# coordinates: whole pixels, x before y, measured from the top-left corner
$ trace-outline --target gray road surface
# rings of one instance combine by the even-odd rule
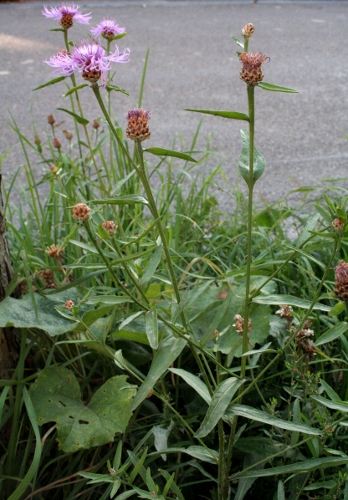
[[[300,94],[280,94],[256,89],[256,144],[267,160],[266,172],[256,187],[257,198],[261,194],[269,201],[273,201],[302,185],[317,184],[326,176],[348,178],[348,93],[348,51],[347,44],[348,22],[348,3],[331,1],[282,3],[261,0],[257,3],[231,1],[165,1],[142,2],[134,1],[80,2],[83,12],[92,12],[91,28],[105,17],[115,18],[120,25],[126,27],[129,35],[119,42],[120,47],[130,47],[132,61],[126,65],[118,65],[115,83],[129,92],[130,98],[113,92],[113,107],[121,122],[126,111],[136,106],[142,68],[146,49],[151,47],[143,106],[152,111],[151,127],[152,135],[146,146],[171,147],[174,135],[180,132],[188,146],[201,115],[185,112],[185,108],[234,110],[247,113],[246,86],[239,78],[240,64],[235,52],[237,48],[229,34],[238,35],[245,22],[253,22],[257,29],[250,43],[250,51],[260,51],[270,57],[270,62],[264,65],[265,81],[298,89]],[[33,137],[31,126],[32,120],[41,136],[50,131],[45,118],[51,113],[69,129],[71,123],[65,114],[55,110],[68,104],[63,98],[64,84],[48,87],[36,93],[31,90],[52,78],[51,69],[42,62],[63,47],[62,33],[48,31],[58,24],[41,16],[42,2],[29,2],[19,4],[0,4],[0,79],[1,119],[0,154],[13,147],[3,164],[3,176],[10,181],[12,172],[23,162],[17,138],[9,126],[11,112],[25,135]],[[205,147],[207,135],[213,133],[211,145],[219,154],[211,157],[212,168],[222,161],[229,180],[235,184],[237,177],[236,164],[241,148],[239,133],[242,123],[208,116],[204,118],[199,146]],[[90,91],[87,87],[81,92],[87,117],[91,120],[101,115]],[[87,27],[75,23],[69,34],[76,43],[87,36]],[[228,195],[220,194],[223,208],[229,209]],[[337,185],[348,186],[348,181],[338,181]],[[45,5],[61,5],[49,2]]]

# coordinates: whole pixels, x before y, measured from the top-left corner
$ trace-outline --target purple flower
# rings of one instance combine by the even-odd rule
[[[67,5],[63,4],[60,8],[53,7],[49,9],[48,7],[44,6],[42,13],[45,17],[54,19],[60,21],[60,25],[65,29],[67,29],[73,26],[73,19],[82,24],[88,24],[91,18],[90,13],[86,14],[81,14],[79,10],[80,8],[73,3]]]
[[[125,32],[125,28],[121,27],[117,25],[116,21],[112,20],[102,20],[96,27],[92,29],[91,30],[92,35],[96,37],[98,36],[102,36],[107,39],[111,39],[117,35],[117,34],[121,34]]]
[[[96,83],[99,79],[103,79],[103,87],[105,87],[107,80],[107,73],[110,69],[110,62],[128,63],[130,51],[127,47],[121,54],[117,45],[115,52],[107,56],[105,51],[99,43],[91,42],[82,42],[80,46],[74,46],[71,55],[65,51],[61,51],[56,55],[51,57],[49,61],[43,61],[47,64],[58,69],[53,71],[53,74],[60,74],[65,76],[69,76],[77,70],[81,73],[84,79],[92,83]]]

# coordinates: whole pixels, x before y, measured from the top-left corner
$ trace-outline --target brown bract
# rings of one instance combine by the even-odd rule
[[[126,131],[127,137],[135,141],[140,142],[150,138],[151,133],[150,132],[148,122],[150,118],[150,112],[143,109],[134,109],[129,111],[126,115],[128,121],[128,125]]]
[[[270,59],[261,52],[247,53],[245,52],[241,54],[240,53],[239,58],[242,63],[242,70],[240,74],[240,78],[247,83],[255,84],[263,80],[262,64],[265,60]]]
[[[73,208],[73,214],[72,214],[74,218],[83,221],[87,219],[88,219],[91,211],[89,207],[86,204],[82,203],[77,203]]]

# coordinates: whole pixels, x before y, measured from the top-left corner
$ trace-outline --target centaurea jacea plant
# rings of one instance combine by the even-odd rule
[[[90,30],[91,34],[95,37],[102,37],[109,41],[111,41],[115,39],[120,38],[119,34],[120,35],[124,36],[126,31],[124,27],[120,27],[114,20],[110,19],[105,19],[99,23],[96,27]]]

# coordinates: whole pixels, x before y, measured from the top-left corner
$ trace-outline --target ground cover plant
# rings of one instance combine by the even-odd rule
[[[246,199],[238,188],[229,187],[236,207],[232,215],[221,212],[211,189],[220,178],[228,185],[220,165],[209,171],[209,142],[206,151],[196,150],[200,121],[190,139],[178,137],[171,147],[143,147],[150,135],[151,113],[142,107],[147,52],[137,108],[126,112],[126,117],[113,115],[113,96],[126,94],[111,64],[128,63],[130,50],[114,44],[123,44],[127,32],[112,19],[101,20],[77,45],[72,36],[74,21],[88,25],[92,17],[73,4],[43,9],[43,15],[58,22],[57,36],[63,36],[65,48],[45,62],[54,69],[55,76],[39,89],[52,84],[65,89],[66,107],[59,110],[74,117],[75,131],[62,130],[53,113],[48,115],[46,137],[43,141],[35,129],[32,141],[13,119],[12,126],[22,146],[28,187],[20,191],[23,207],[10,204],[18,171],[6,188],[3,212],[7,218],[7,242],[0,246],[6,267],[1,276],[0,326],[2,338],[0,417],[1,432],[0,499],[122,499],[131,498],[242,500],[261,494],[264,499],[348,498],[347,464],[348,360],[347,324],[348,265],[346,261],[346,191],[331,182],[313,195],[307,210],[290,208],[283,200],[261,210],[254,207],[253,189],[265,169],[265,159],[255,146],[255,99],[260,91],[296,93],[293,89],[264,82],[263,67],[271,56],[252,51],[254,24],[246,23],[239,38],[232,36],[241,65],[240,84],[246,87],[247,111],[228,111],[186,108],[188,112],[241,121],[242,148],[238,166],[241,179],[248,187]],[[79,95],[87,91],[100,105],[100,117],[85,117]],[[47,173],[38,181],[35,176],[35,163],[45,166]],[[48,187],[43,198],[40,186]]]

